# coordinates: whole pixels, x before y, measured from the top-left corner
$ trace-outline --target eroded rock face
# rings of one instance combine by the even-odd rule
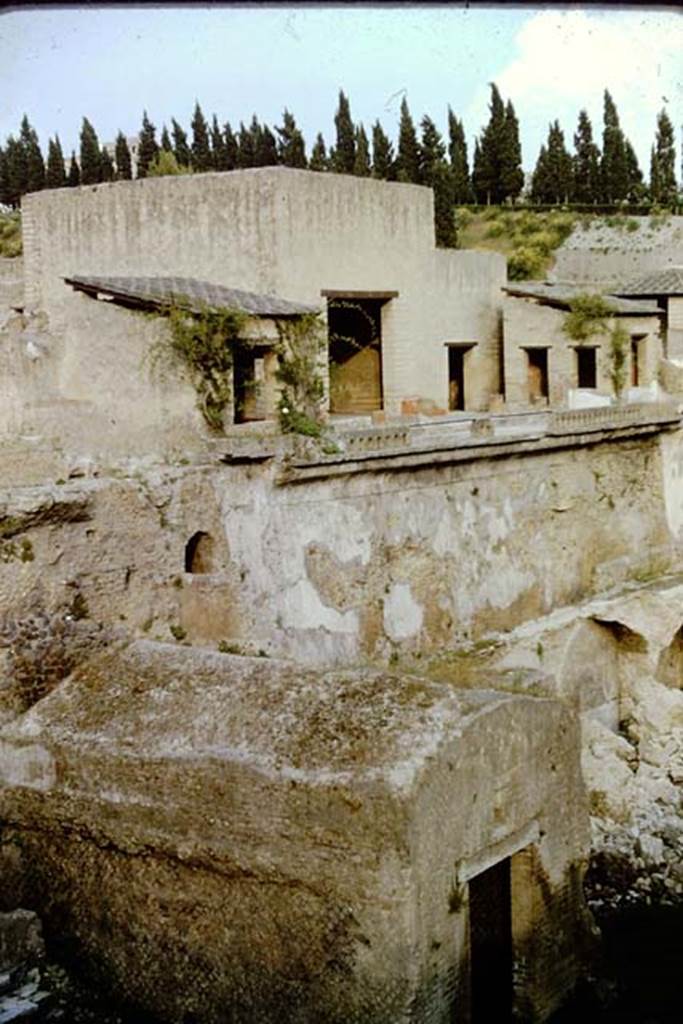
[[[177,646],[140,642],[98,654],[2,732],[2,884],[42,908],[47,923],[69,935],[82,959],[129,998],[175,1023],[191,1012],[197,1021],[219,1024],[228,1009],[235,1021],[299,1020],[377,1022],[450,1020],[454,1007],[464,1018],[469,1000],[468,885],[492,864],[505,863],[510,875],[516,948],[525,979],[516,994],[520,1007],[542,1019],[559,1003],[577,976],[586,924],[580,889],[588,836],[575,721],[558,702],[483,691],[459,693],[446,684],[374,670],[316,672],[268,659],[237,657]],[[20,779],[13,773],[17,753],[35,768]],[[529,786],[528,763],[540,766]]]

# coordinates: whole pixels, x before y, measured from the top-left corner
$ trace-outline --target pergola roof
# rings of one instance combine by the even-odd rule
[[[683,295],[683,266],[672,266],[657,271],[653,271],[630,282],[617,290],[619,295],[630,296],[670,296]]]
[[[569,309],[573,299],[591,289],[573,284],[553,284],[538,282],[507,283],[504,289],[511,296],[537,299],[543,304],[562,309]],[[658,315],[662,312],[656,304],[642,301],[635,301],[610,294],[604,294],[601,296],[612,312],[618,315]]]
[[[177,277],[79,276],[63,278],[74,289],[96,297],[100,296],[125,304],[151,308],[159,308],[177,305],[194,312],[200,312],[208,308],[217,309],[236,309],[251,315],[261,317],[287,317],[298,316],[317,311],[317,307],[280,298],[276,296],[259,294],[191,278]]]

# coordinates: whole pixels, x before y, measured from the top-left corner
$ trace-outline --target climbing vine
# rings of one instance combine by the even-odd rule
[[[571,338],[580,343],[598,334],[606,335],[608,339],[607,357],[609,361],[608,376],[616,398],[620,399],[627,380],[627,365],[629,336],[622,325],[616,319],[610,328],[610,321],[613,317],[613,311],[604,297],[598,294],[583,293],[571,300],[569,312],[565,317],[562,329]]]
[[[196,390],[199,408],[207,424],[215,431],[223,431],[225,410],[232,402],[233,345],[240,338],[248,316],[239,310],[206,308],[194,313],[175,305],[165,311],[169,329],[153,347],[151,355],[153,367],[162,372],[173,366],[187,375]]]
[[[319,314],[311,313],[296,318],[278,321],[278,342],[277,346],[278,364],[275,377],[282,388],[278,404],[279,423],[283,433],[298,433],[317,438],[321,436],[323,420],[323,406],[325,394],[321,362],[327,346],[327,341],[324,324]]]

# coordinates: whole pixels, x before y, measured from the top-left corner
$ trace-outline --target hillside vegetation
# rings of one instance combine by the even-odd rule
[[[7,214],[0,212],[0,257],[9,258],[20,256],[22,253],[22,244],[20,214],[17,211]]]
[[[509,280],[544,279],[552,263],[554,253],[570,234],[577,223],[586,219],[586,215],[563,210],[537,211],[496,207],[489,207],[476,212],[466,208],[459,208],[456,212],[459,248],[487,250],[501,253],[508,258],[508,276]]]

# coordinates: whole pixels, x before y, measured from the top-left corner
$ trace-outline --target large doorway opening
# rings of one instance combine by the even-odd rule
[[[511,891],[511,860],[507,857],[469,880],[470,974],[470,1024],[509,1024],[513,1010],[513,957]]]
[[[549,394],[548,371],[548,348],[526,348],[527,362],[528,399],[531,404],[548,400]]]
[[[340,414],[367,414],[383,408],[382,356],[381,351],[381,299],[337,296],[328,300],[329,366],[330,370],[330,412]]]

